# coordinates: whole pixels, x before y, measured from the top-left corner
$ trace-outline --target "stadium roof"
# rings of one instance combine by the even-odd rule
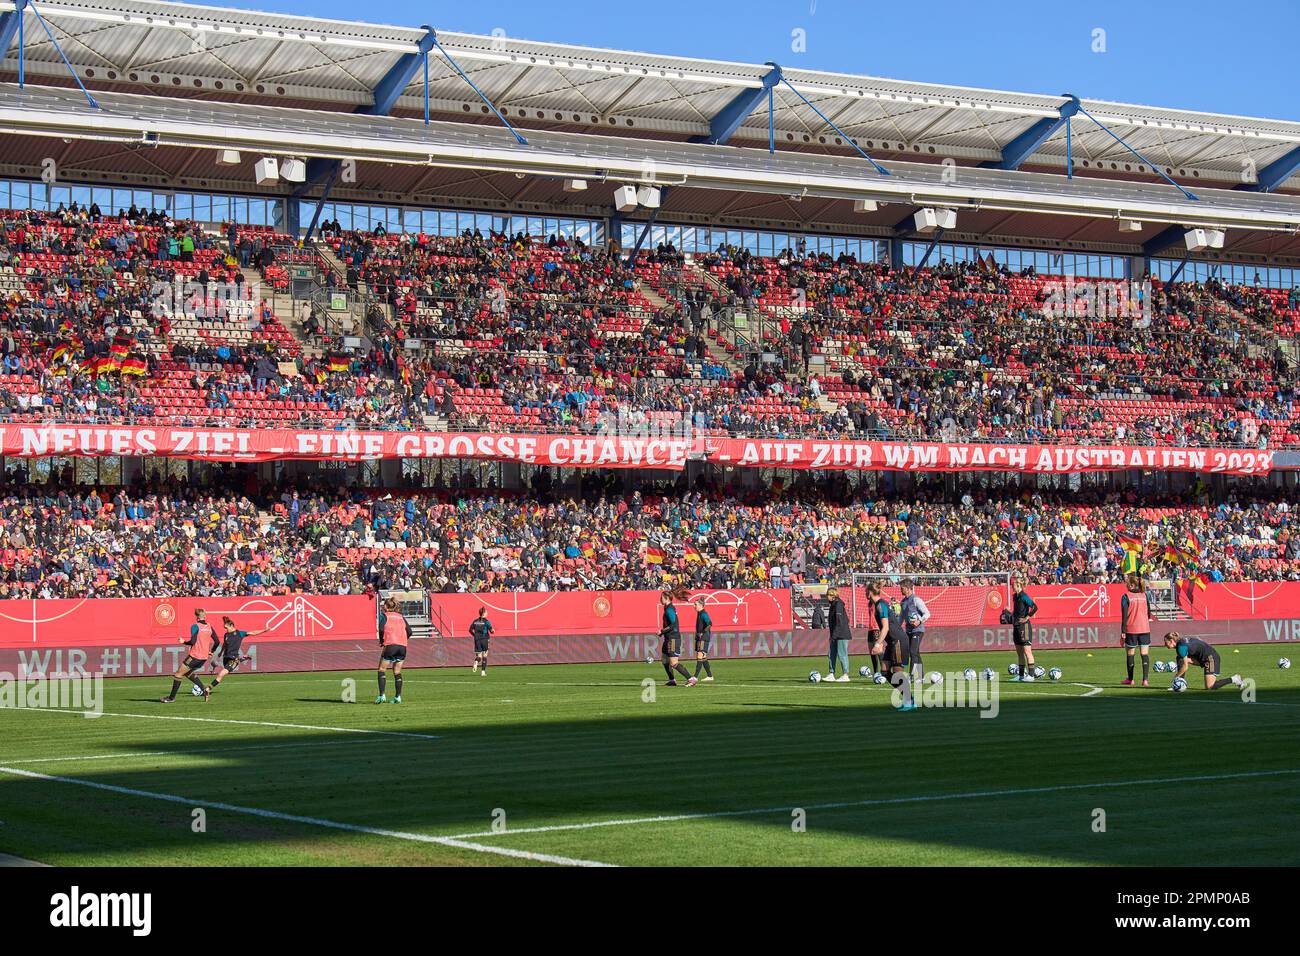
[[[427,30],[143,0],[41,0],[38,6],[80,76],[90,87],[350,111],[374,103],[374,90],[402,55],[416,51]],[[517,125],[675,138],[709,135],[711,122],[741,90],[760,88],[771,66],[685,58],[440,31],[438,39],[490,99]],[[1058,117],[1065,96],[965,88],[783,67],[784,76],[838,125],[871,152],[937,161],[948,156],[962,163],[999,161],[1010,143],[1041,120]],[[1244,160],[1262,171],[1300,145],[1300,123],[1084,100],[1081,105],[1178,179],[1241,183]],[[836,148],[834,131],[807,109],[787,88],[775,88],[775,126],[779,148]],[[1081,117],[1073,123],[1073,147],[1081,169],[1139,176],[1141,164],[1097,126]],[[441,57],[431,56],[430,96],[435,113],[483,119],[485,107]],[[30,11],[27,15],[27,71],[35,78],[66,80],[66,68]],[[1065,162],[1064,128],[1055,131],[1023,162],[1060,172]],[[734,132],[734,139],[767,144],[767,110],[760,104]],[[415,76],[395,104],[397,112],[423,111],[422,76]],[[2,64],[10,75],[17,69],[14,49]],[[0,0],[0,12],[14,10],[13,0]]]
[[[768,121],[763,91],[774,67],[597,49],[495,36],[437,33],[437,40],[535,148],[510,155],[529,166],[480,164],[469,155],[478,148],[505,146],[498,130],[466,126],[499,122],[435,48],[429,59],[432,127],[409,122],[424,109],[422,72],[398,67],[428,44],[430,31],[144,0],[38,0],[39,9],[80,78],[106,107],[97,118],[74,98],[40,100],[37,85],[72,86],[66,67],[29,7],[25,15],[26,121],[45,110],[63,109],[84,128],[167,111],[167,121],[191,124],[193,146],[217,145],[216,127],[256,129],[270,148],[270,132],[292,126],[298,138],[284,146],[305,155],[341,156],[344,137],[403,141],[405,152],[356,154],[385,169],[416,162],[411,147],[429,148],[420,171],[398,170],[365,181],[387,201],[418,201],[422,194],[518,209],[554,202],[577,211],[609,210],[609,193],[575,199],[554,182],[508,183],[518,171],[561,176],[560,152],[591,179],[603,168],[617,181],[614,158],[654,156],[662,182],[673,182],[673,167],[695,166],[690,186],[666,197],[665,217],[789,228],[847,227],[866,233],[891,231],[900,210],[854,216],[847,195],[869,184],[872,197],[912,204],[947,201],[963,210],[961,230],[1129,248],[1151,235],[1123,238],[1098,215],[1157,223],[1226,224],[1235,253],[1293,254],[1297,209],[1290,197],[1236,191],[1247,168],[1281,189],[1300,185],[1291,174],[1300,164],[1300,124],[1083,100],[1079,104],[1203,199],[1193,205],[1087,118],[1075,115],[1072,126],[1076,179],[1065,181],[1064,96],[970,89],[783,67],[782,77],[897,176],[886,184],[785,84],[774,85],[776,158],[767,156]],[[74,140],[59,156],[64,170],[103,155],[103,170],[139,173],[141,182],[186,178],[218,188],[222,174],[249,187],[247,172],[214,169],[167,136],[150,156],[87,152],[85,131],[46,124],[42,132]],[[9,172],[49,152],[29,136],[6,136],[4,169]],[[961,166],[957,191],[939,189],[937,168],[947,158]],[[666,144],[714,138],[730,106],[724,146],[671,147]],[[321,110],[345,115],[375,109],[380,98],[396,118],[340,116],[325,122]],[[16,52],[11,43],[0,69],[6,80],[15,78]],[[13,128],[19,101],[5,95],[5,126]],[[1021,213],[1058,203],[1050,221]],[[814,188],[817,176],[839,179],[841,189]],[[1088,205],[1091,215],[1070,216],[1071,203]],[[808,173],[807,193],[788,181]],[[188,114],[175,113],[177,99],[191,100]],[[822,197],[823,203],[798,205],[795,197]],[[376,94],[396,74],[401,87]],[[16,4],[0,0],[0,22]],[[1013,202],[997,192],[1035,194]]]

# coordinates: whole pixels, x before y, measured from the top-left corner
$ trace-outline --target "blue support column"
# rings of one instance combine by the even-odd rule
[[[1043,117],[1016,137],[1003,148],[1001,160],[981,163],[981,167],[1008,170],[1016,170],[1031,156],[1039,150],[1043,144],[1063,126],[1079,111],[1080,105],[1078,97],[1072,94],[1067,94],[1067,100],[1059,109],[1057,117]]]
[[[1300,146],[1261,169],[1257,175],[1257,182],[1240,184],[1236,188],[1244,191],[1273,192],[1300,170]]]
[[[714,145],[724,144],[731,138],[744,122],[782,80],[781,66],[769,61],[770,70],[762,79],[762,86],[744,89],[733,98],[710,122],[710,131],[708,135],[693,137],[692,142]]]
[[[301,198],[295,195],[285,199],[285,230],[293,239],[297,240],[301,225]]]
[[[662,186],[660,190],[660,206],[654,209],[650,217],[639,234],[636,244],[626,260],[627,268],[633,268],[636,258],[644,244],[661,210],[671,188],[670,186]]]
[[[921,260],[918,265],[918,268],[925,268],[933,252],[945,232],[942,228],[937,230],[927,247]]]
[[[1181,242],[1186,230],[1178,226],[1169,226],[1143,244],[1143,255],[1148,259],[1155,256]]]
[[[888,244],[889,265],[892,270],[898,270],[904,268],[903,254],[903,238],[897,234],[889,239]]]

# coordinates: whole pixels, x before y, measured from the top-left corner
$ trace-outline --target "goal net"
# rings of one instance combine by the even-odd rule
[[[928,626],[972,626],[996,622],[1001,611],[1010,605],[1010,572],[981,572],[957,574],[887,574],[853,573],[848,595],[843,595],[854,627],[869,627],[871,622],[868,588],[875,581],[881,585],[882,596],[892,603],[902,601],[902,582],[911,580],[916,594],[923,599],[931,614]]]

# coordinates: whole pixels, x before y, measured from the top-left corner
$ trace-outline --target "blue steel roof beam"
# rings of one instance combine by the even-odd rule
[[[1300,170],[1300,147],[1296,147],[1258,172],[1255,182],[1242,183],[1235,187],[1239,190],[1261,192],[1273,192]]]
[[[987,161],[980,164],[982,168],[989,168],[1007,170],[1016,170],[1031,156],[1036,152],[1079,111],[1080,103],[1078,97],[1072,94],[1066,94],[1067,100],[1059,109],[1057,117],[1044,117],[1017,136],[1002,149],[1002,158],[997,161]]]
[[[781,66],[770,61],[767,65],[772,68],[762,79],[762,86],[741,90],[710,122],[710,131],[708,135],[692,137],[691,142],[718,145],[724,144],[731,138],[750,115],[766,100],[770,90],[780,83],[782,78]]]
[[[358,114],[381,116],[388,116],[396,102],[416,76],[428,52],[433,48],[435,41],[435,33],[429,25],[421,25],[421,29],[425,31],[425,35],[418,44],[418,51],[402,54],[377,85],[373,92],[374,104],[356,110]]]
[[[0,60],[4,59],[13,45],[18,33],[19,24],[28,0],[15,0],[15,10],[0,15]]]

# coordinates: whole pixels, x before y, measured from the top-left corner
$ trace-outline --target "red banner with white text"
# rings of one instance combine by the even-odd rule
[[[683,469],[689,459],[740,467],[780,467],[805,470],[891,470],[912,472],[1001,471],[1050,474],[1132,470],[1199,472],[1262,476],[1281,466],[1271,450],[1204,448],[871,442],[808,439],[660,438],[573,435],[171,427],[170,426],[0,425],[0,454],[16,457],[75,456],[140,456],[254,462],[280,459],[354,461],[390,458],[458,458],[507,461],[567,467]]]

